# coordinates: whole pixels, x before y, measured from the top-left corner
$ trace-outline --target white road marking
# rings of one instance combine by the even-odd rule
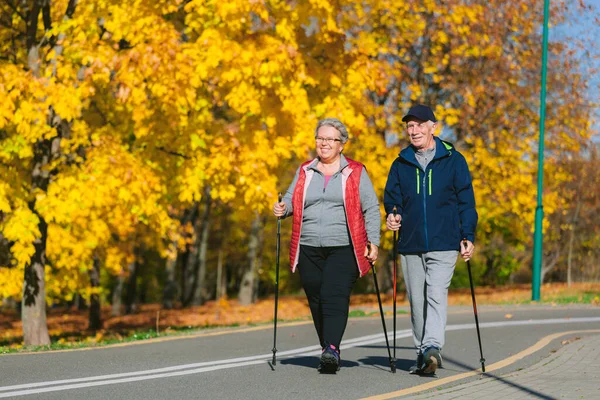
[[[42,393],[124,383],[209,372],[219,370],[260,364],[272,360],[272,353],[259,355],[175,366],[149,370],[72,379],[30,383],[0,387],[0,398]],[[509,321],[488,322],[480,324],[480,328],[488,328],[533,325],[566,324],[594,322],[600,322],[600,317],[584,317],[582,318],[564,318],[537,320]],[[343,348],[347,349],[386,341],[382,333],[345,340],[342,343]],[[315,355],[319,355],[321,351],[320,346],[308,346],[301,348],[278,352],[278,359]],[[452,331],[473,329],[476,324],[462,324],[448,325],[446,331]],[[404,338],[412,336],[411,330],[396,330],[396,338]]]

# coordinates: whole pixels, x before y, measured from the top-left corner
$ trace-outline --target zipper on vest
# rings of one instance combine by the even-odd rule
[[[428,177],[429,175],[429,194],[431,197],[432,191],[432,171],[430,168],[429,172]]]
[[[416,173],[417,185],[416,190],[417,188],[417,194],[420,194],[420,172],[418,168],[416,168]]]

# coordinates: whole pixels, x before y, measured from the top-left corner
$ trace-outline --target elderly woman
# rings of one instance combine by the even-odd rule
[[[347,323],[351,290],[358,277],[365,275],[377,258],[380,238],[380,211],[377,197],[364,165],[343,156],[342,151],[348,139],[348,131],[342,122],[334,118],[327,118],[318,123],[315,132],[316,150],[318,157],[301,165],[281,202],[273,205],[274,216],[285,218],[293,214],[292,235],[290,249],[290,263],[292,272],[299,270],[302,284],[308,300],[312,316],[322,349],[322,353],[318,370],[324,373],[335,373],[340,368],[340,345]]]

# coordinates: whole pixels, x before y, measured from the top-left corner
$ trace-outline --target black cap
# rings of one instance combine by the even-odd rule
[[[409,109],[408,113],[401,119],[404,123],[410,117],[414,117],[420,120],[425,121],[429,121],[438,122],[431,108],[427,106],[421,104],[417,104]]]

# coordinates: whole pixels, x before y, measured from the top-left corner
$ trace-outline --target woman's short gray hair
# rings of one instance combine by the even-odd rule
[[[334,128],[339,132],[340,136],[341,143],[344,144],[348,141],[349,135],[347,129],[343,123],[339,119],[335,118],[326,118],[319,121],[315,130],[315,138],[317,137],[318,131],[321,127],[326,126],[330,126]]]

